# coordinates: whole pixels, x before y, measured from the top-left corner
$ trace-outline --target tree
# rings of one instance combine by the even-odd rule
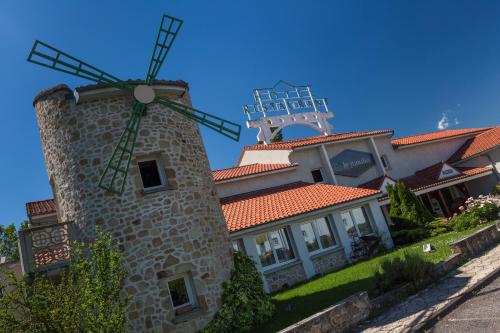
[[[253,261],[245,255],[237,251],[234,255],[234,268],[232,269],[230,279],[224,283],[224,289],[222,297],[222,306],[209,324],[203,332],[206,333],[222,333],[243,332],[248,331],[253,327],[265,322],[271,318],[274,310],[274,306],[271,301],[269,296],[264,292],[263,283]]]
[[[411,225],[424,227],[426,224],[434,219],[432,215],[429,211],[411,190],[402,182],[398,181],[393,188],[390,184],[388,187],[388,191],[390,202],[390,216],[395,224],[401,223],[401,227]]]
[[[0,225],[0,257],[7,257],[11,261],[15,261],[19,259],[18,246],[18,235],[16,231],[16,228],[14,224],[3,226]]]
[[[277,142],[282,142],[283,140],[283,136],[281,128],[276,134],[272,140],[270,141],[274,143]],[[278,127],[270,127],[271,133],[278,129],[276,128]]]
[[[8,281],[0,285],[4,295],[0,299],[0,332],[28,332],[39,333],[60,332],[64,333],[83,332],[125,332],[125,315],[126,299],[122,298],[120,294],[126,274],[122,255],[113,242],[109,234],[98,231],[98,238],[85,249],[81,243],[72,243],[72,253],[67,272],[63,274],[56,281],[45,276],[38,275],[16,279],[12,273],[2,279]]]
[[[390,201],[389,215],[393,224],[391,227],[391,232],[393,240],[396,245],[401,245],[414,242],[422,239],[428,236],[429,232],[427,226],[434,218],[428,210],[412,191],[402,182],[398,181],[394,186],[389,185],[387,188]]]

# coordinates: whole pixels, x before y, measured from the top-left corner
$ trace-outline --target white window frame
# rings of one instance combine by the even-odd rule
[[[137,165],[139,173],[139,176],[141,180],[143,190],[146,192],[154,191],[158,189],[165,188],[168,184],[167,180],[163,166],[161,162],[158,158],[145,158],[138,160]],[[154,161],[156,165],[160,178],[161,184],[156,186],[149,187],[145,188],[144,183],[141,172],[139,164],[145,162],[152,162],[150,161]]]
[[[169,297],[174,311],[181,308],[191,305],[194,309],[196,306],[196,301],[194,289],[192,285],[190,277],[188,275],[184,274],[184,275],[177,276],[172,278],[167,281],[167,285],[169,292]],[[183,278],[184,282],[187,291],[188,301],[189,302],[176,306],[173,303],[169,282],[177,280]]]
[[[310,173],[314,183],[323,183],[325,182],[325,178],[324,176],[321,168],[314,168],[316,169],[311,169]],[[322,179],[322,181],[317,181],[319,182],[314,181],[314,178],[312,174],[313,171],[319,171],[321,175]]]
[[[301,223],[300,224],[301,227],[303,224],[310,223],[312,226],[313,232],[319,246],[319,249],[311,252],[308,251],[308,252],[310,256],[314,256],[316,254],[326,251],[334,249],[340,246],[340,243],[335,233],[333,226],[328,217],[329,216],[322,217],[324,218],[329,229],[336,244],[330,247],[325,248],[324,249],[318,236],[318,233],[316,223],[319,218]],[[305,243],[305,239],[303,239],[304,241]]]
[[[255,248],[257,248],[256,238],[263,234],[265,234],[270,245],[273,256],[275,260],[274,264],[263,266],[260,259],[260,255],[258,253],[259,260],[259,264],[264,272],[287,264],[293,262],[297,260],[297,252],[294,245],[293,238],[291,237],[291,233],[287,227],[282,227],[277,229],[276,229],[261,233],[260,233],[253,238],[254,240]],[[284,229],[289,242],[290,247],[293,254],[294,258],[280,263],[273,243],[269,233],[280,230]]]
[[[360,206],[358,207],[354,207],[340,213],[341,215],[345,213],[349,213],[350,216],[357,234],[356,237],[361,238],[359,237],[365,236],[376,235],[375,229],[370,215],[366,207],[364,206]],[[352,214],[352,210],[359,208],[363,210],[364,210],[367,221],[371,228],[372,232],[364,235],[361,235],[360,231],[353,213]],[[344,227],[345,229],[345,224]]]

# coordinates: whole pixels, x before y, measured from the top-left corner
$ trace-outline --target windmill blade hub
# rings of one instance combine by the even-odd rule
[[[135,87],[133,94],[134,94],[134,98],[139,102],[144,104],[148,104],[153,102],[156,96],[155,95],[154,89],[150,86],[146,85],[139,85]]]

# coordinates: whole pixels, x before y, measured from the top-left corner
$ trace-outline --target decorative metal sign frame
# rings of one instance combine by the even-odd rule
[[[313,96],[310,85],[298,86],[292,85],[284,81],[280,80],[271,88],[262,88],[254,89],[253,94],[254,104],[243,105],[243,110],[247,118],[247,127],[260,129],[256,139],[265,144],[269,144],[279,131],[283,128],[293,125],[302,125],[310,127],[324,135],[332,134],[333,128],[327,119],[333,118],[333,113],[329,111],[327,99],[325,98],[318,99]]]

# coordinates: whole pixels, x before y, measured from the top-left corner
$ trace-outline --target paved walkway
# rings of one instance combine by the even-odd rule
[[[490,333],[496,333],[500,332],[500,277],[499,276],[476,294],[448,314],[437,323],[429,332],[436,333],[469,333],[473,332]]]
[[[500,245],[499,245],[480,256],[471,260],[431,286],[410,297],[405,301],[393,307],[387,312],[379,317],[358,327],[357,332],[389,332],[393,333],[402,332],[412,332],[417,325],[423,322],[428,318],[460,296],[479,281],[500,267]]]

